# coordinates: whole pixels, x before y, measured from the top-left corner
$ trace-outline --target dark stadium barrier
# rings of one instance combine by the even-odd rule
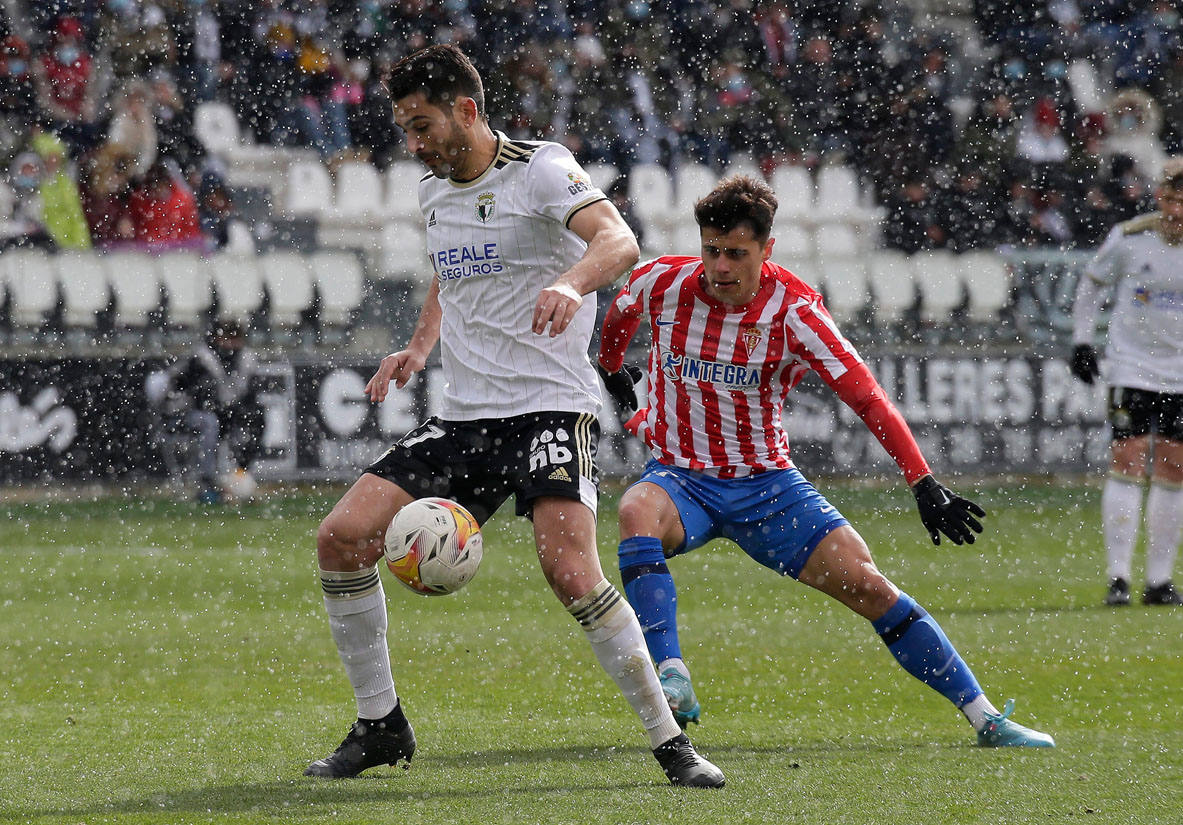
[[[1075,473],[1101,469],[1107,462],[1103,387],[1087,387],[1071,377],[1064,360],[1025,352],[976,355],[949,353],[930,358],[907,352],[882,352],[867,359],[914,430],[931,464],[942,473]],[[157,360],[75,359],[0,360],[0,485],[39,480],[69,482],[107,481],[159,477],[166,472],[156,433],[162,413],[148,401],[147,385],[163,364]],[[371,405],[363,388],[378,361],[291,360],[266,363],[255,385],[266,414],[264,453],[253,470],[261,480],[348,480],[434,408],[430,398],[440,372],[429,369],[404,391],[393,391],[383,405]],[[786,420],[796,462],[810,476],[891,475],[895,467],[864,425],[812,376],[790,394]],[[604,435],[600,458],[606,475],[634,474],[645,458],[642,446],[622,432],[619,416],[608,410],[601,416]]]

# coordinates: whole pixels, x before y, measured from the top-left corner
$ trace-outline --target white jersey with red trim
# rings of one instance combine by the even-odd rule
[[[643,440],[660,462],[728,478],[791,466],[788,437],[781,424],[785,396],[810,369],[832,385],[849,370],[863,363],[854,346],[841,334],[821,302],[821,295],[780,265],[764,262],[758,294],[744,306],[730,306],[707,295],[702,281],[703,265],[699,257],[664,256],[636,268],[612,307],[625,318],[649,319],[652,337],[647,405],[629,423],[629,428]]]

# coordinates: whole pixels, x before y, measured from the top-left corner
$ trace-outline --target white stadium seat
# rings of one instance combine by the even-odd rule
[[[699,163],[684,163],[678,168],[675,178],[675,195],[679,210],[679,216],[683,213],[692,219],[692,210],[695,202],[710,192],[718,182],[718,177],[710,167]]]
[[[116,324],[125,327],[143,327],[147,325],[150,313],[157,308],[160,301],[161,280],[158,273],[155,259],[144,253],[124,252],[106,254],[105,259],[107,277],[116,294]],[[201,299],[208,298],[208,287]]]
[[[270,318],[274,324],[286,327],[299,326],[301,312],[309,307],[313,298],[313,277],[307,258],[298,252],[290,251],[274,251],[261,256],[257,260],[263,283],[267,288],[270,296]]]
[[[406,278],[416,281],[428,281],[433,269],[427,257],[425,234],[422,227],[417,223],[395,220],[386,222],[382,229],[380,241],[381,252],[379,265],[382,277]]]
[[[837,321],[844,322],[853,319],[856,314],[866,306],[870,296],[868,282],[867,264],[862,260],[855,257],[831,260],[822,270],[826,306]]]
[[[385,172],[384,214],[390,217],[417,220],[421,219],[418,197],[418,188],[420,180],[429,172],[418,160],[400,160],[392,163]]]
[[[308,215],[317,216],[331,210],[334,202],[333,184],[327,168],[318,160],[295,161],[288,167],[286,179],[286,195],[284,205],[285,211],[292,215]]]
[[[384,210],[383,183],[379,171],[369,162],[347,162],[340,165],[337,171],[335,213],[340,218],[371,218],[379,216]]]
[[[844,222],[833,222],[820,224],[814,231],[814,242],[816,246],[818,257],[824,262],[832,258],[847,258],[857,255],[861,247],[857,232],[851,224]]]
[[[96,325],[96,313],[109,305],[110,289],[105,268],[97,253],[90,251],[62,251],[53,258],[64,301],[63,321],[69,327],[93,329]]]
[[[219,298],[219,311],[221,315],[243,320],[258,309],[262,301],[262,277],[255,257],[246,255],[220,254],[210,260],[211,277]]]
[[[655,164],[637,164],[631,170],[629,176],[629,197],[639,218],[645,223],[647,232],[650,224],[656,224],[667,230],[673,225],[677,215],[675,208],[673,183],[665,168]]]
[[[16,325],[31,328],[40,327],[45,319],[45,314],[53,310],[58,302],[57,276],[48,254],[42,251],[28,250],[11,250],[0,256],[0,260],[8,269],[8,276],[13,302],[13,320]]]
[[[787,220],[804,219],[813,220],[814,200],[814,186],[808,170],[804,166],[786,164],[776,167],[772,174],[771,183],[778,200],[777,216]]]
[[[209,309],[211,297],[212,271],[207,259],[191,252],[178,252],[161,256],[158,260],[160,278],[168,299],[169,324],[188,329],[198,328],[204,313]],[[138,269],[147,277],[147,269],[151,261],[140,255],[128,254],[112,258],[110,265]]]
[[[309,260],[314,280],[319,290],[321,299],[321,321],[326,325],[340,327],[348,326],[354,313],[361,304],[364,292],[364,273],[362,263],[354,253],[342,250],[323,250],[312,253]]]
[[[827,165],[818,170],[815,203],[818,220],[841,218],[854,218],[860,216],[862,209],[860,201],[860,188],[855,170],[846,165]]]
[[[869,258],[868,275],[875,306],[876,318],[881,321],[897,321],[903,316],[905,311],[914,305],[916,294],[912,268],[905,254],[896,250],[876,250]]]
[[[915,279],[921,295],[921,316],[923,320],[935,323],[944,323],[949,321],[953,310],[961,304],[964,297],[960,277],[959,265],[955,255],[944,249],[916,253],[911,259]]]
[[[805,227],[796,222],[780,221],[778,216],[777,224],[773,227],[772,236],[775,240],[773,255],[773,259],[782,262],[791,269],[795,262],[813,257],[814,246],[811,234]]]
[[[959,257],[960,274],[969,294],[968,316],[971,320],[985,322],[997,321],[1001,310],[1009,304],[1012,286],[1010,269],[1005,259],[996,252],[983,250],[965,253]]]
[[[240,145],[240,128],[232,107],[226,103],[218,101],[206,101],[197,105],[194,114],[194,131],[198,139],[207,151],[225,161],[229,159],[230,154]]]
[[[593,185],[606,193],[608,189],[619,176],[619,169],[613,164],[605,162],[595,162],[582,165],[584,169],[587,172]]]

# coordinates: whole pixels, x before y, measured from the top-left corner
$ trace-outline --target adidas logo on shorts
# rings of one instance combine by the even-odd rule
[[[572,480],[569,474],[565,468],[561,466],[557,468],[548,476],[548,480],[552,480],[568,482]]]

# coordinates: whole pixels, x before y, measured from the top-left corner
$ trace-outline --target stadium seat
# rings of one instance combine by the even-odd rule
[[[107,277],[116,296],[116,312],[115,323],[122,328],[147,328],[152,314],[158,307],[161,299],[161,278],[158,273],[156,259],[144,253],[122,252],[106,254],[105,259]],[[208,287],[201,295],[204,302],[208,296]],[[169,259],[176,256],[168,255],[162,259]]]
[[[953,320],[953,311],[964,303],[965,295],[961,282],[959,265],[955,255],[945,250],[934,250],[916,253],[911,259],[915,279],[921,295],[921,317],[924,321],[936,324],[945,324]]]
[[[298,252],[290,251],[274,251],[261,256],[257,260],[263,283],[266,287],[270,296],[270,320],[272,324],[291,329],[299,327],[303,320],[300,314],[309,309],[313,301],[313,277],[307,258]]]
[[[385,223],[381,231],[380,246],[381,252],[379,262],[381,277],[394,278],[409,278],[416,281],[428,280],[433,270],[427,255],[424,231],[419,224],[405,221],[393,220]]]
[[[199,329],[210,306],[212,290],[212,270],[207,259],[192,253],[178,252],[161,256],[158,260],[159,276],[167,298],[168,319],[170,327],[186,330]],[[141,279],[147,279],[151,271],[152,260],[146,256],[129,253],[125,255],[113,256],[109,266],[138,271]]]
[[[385,199],[384,214],[389,217],[407,220],[421,220],[418,197],[419,182],[428,172],[422,164],[415,160],[400,160],[392,163],[385,172]]]
[[[306,160],[293,163],[288,167],[286,179],[286,191],[284,205],[285,211],[292,215],[309,215],[318,216],[331,210],[334,202],[332,180],[326,167],[319,160]]]
[[[583,167],[588,174],[593,184],[602,191],[606,192],[619,175],[619,169],[613,164],[605,162],[585,163]]]
[[[263,292],[262,278],[256,257],[243,255],[221,254],[211,259],[209,263],[212,282],[217,293],[219,314],[224,317],[231,317],[244,322],[259,309],[262,302]]]
[[[827,308],[836,320],[842,323],[854,320],[867,306],[870,296],[866,263],[858,257],[832,258],[823,268],[821,274]]]
[[[917,296],[913,270],[906,255],[898,250],[877,250],[868,260],[868,276],[873,297],[876,319],[883,322],[897,322],[904,319],[910,309],[915,306]]]
[[[960,274],[969,294],[968,317],[974,321],[989,323],[999,321],[999,313],[1010,303],[1012,286],[1010,269],[1004,258],[995,252],[982,250],[962,254],[959,259]]]
[[[348,219],[367,218],[371,219],[379,217],[384,210],[383,183],[379,172],[370,162],[354,162],[341,163],[337,171],[335,210],[335,217]]]
[[[685,219],[679,221],[668,235],[669,241],[659,250],[661,254],[690,255],[694,256],[701,254],[701,235],[700,228],[689,214]]]
[[[777,217],[788,220],[812,220],[814,207],[814,187],[808,170],[803,166],[786,164],[777,167],[772,174],[771,184],[776,194],[778,201]]]
[[[810,232],[800,224],[795,222],[781,221],[778,215],[777,224],[773,226],[772,236],[775,240],[773,258],[792,269],[794,263],[812,257],[814,253],[814,245]]]
[[[229,104],[219,101],[204,101],[195,108],[193,125],[196,136],[206,150],[224,161],[229,160],[230,156],[240,143],[240,127],[233,110]]]
[[[52,258],[62,290],[64,305],[63,321],[68,328],[94,330],[98,324],[97,315],[105,309],[110,302],[111,293],[106,271],[98,254],[88,251],[62,251]]]
[[[735,153],[729,158],[724,172],[725,177],[744,175],[763,181],[764,176],[755,159],[750,153]]]
[[[663,250],[668,244],[672,230],[680,218],[684,217],[675,206],[672,180],[664,167],[656,164],[637,164],[631,170],[629,176],[628,193],[636,214],[644,226],[647,243],[651,248]]]
[[[819,220],[846,219],[857,219],[862,217],[863,210],[860,201],[860,188],[855,170],[847,165],[825,165],[818,170],[815,203],[816,215]]]
[[[830,258],[846,258],[857,255],[861,248],[856,230],[851,224],[844,222],[830,222],[819,225],[815,230],[813,235],[818,255],[824,262]]]
[[[10,250],[0,256],[0,260],[6,265],[13,303],[13,321],[15,326],[36,330],[42,329],[49,315],[54,312],[59,300],[57,276],[49,254],[38,250]]]
[[[356,254],[343,250],[323,250],[313,253],[309,258],[312,274],[320,294],[321,304],[321,321],[324,325],[347,329],[361,304],[364,293],[364,272],[362,263]]]
[[[687,162],[678,167],[675,177],[675,196],[678,207],[678,222],[682,221],[684,217],[691,217],[694,203],[712,190],[717,183],[719,178],[711,168],[703,164]]]

